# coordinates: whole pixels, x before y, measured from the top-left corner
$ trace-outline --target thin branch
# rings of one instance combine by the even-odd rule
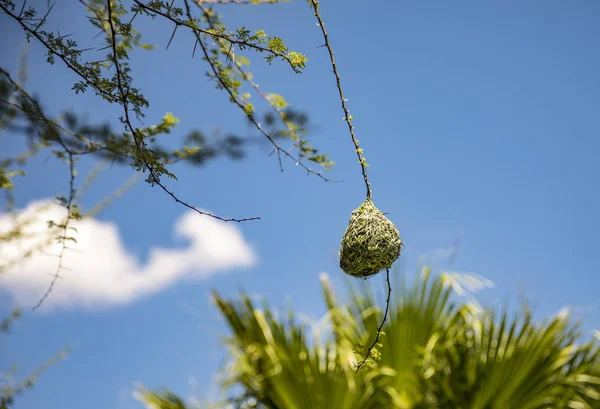
[[[368,180],[366,168],[366,161],[362,155],[362,151],[359,147],[359,143],[354,134],[354,127],[351,122],[352,121],[352,117],[346,105],[346,99],[344,96],[341,84],[341,78],[338,72],[334,56],[334,53],[330,44],[327,31],[326,31],[324,23],[319,11],[319,0],[311,0],[316,18],[321,29],[325,42],[325,47],[327,48],[335,77],[338,90],[341,101],[341,105],[344,111],[345,119],[349,129],[350,135],[354,144],[355,148],[361,167],[362,173],[366,187],[366,195],[369,200],[371,197],[371,193],[370,184]]]
[[[366,354],[363,360],[360,364],[356,365],[356,374],[370,357],[372,351],[378,344],[382,329],[387,319],[388,312],[390,304],[390,299],[392,290],[390,282],[390,272],[388,267],[386,270],[386,280],[388,288],[386,306],[383,319],[377,330],[377,334],[375,340],[368,349]]]
[[[96,84],[88,79],[88,77],[76,66],[71,62],[69,60],[66,55],[55,50],[38,32],[27,25],[21,17],[14,14],[0,1],[0,8],[8,15],[17,21],[25,31],[33,36],[52,54],[60,58],[64,63],[70,69],[83,79],[86,84],[92,87],[109,101],[115,101],[115,96],[103,90]]]
[[[121,102],[125,117],[125,124],[129,129],[132,134],[137,151],[140,159],[148,170],[152,181],[170,196],[178,203],[202,215],[206,215],[219,220],[227,222],[241,222],[261,219],[259,217],[255,217],[239,219],[231,218],[224,218],[211,213],[202,211],[191,205],[181,200],[160,181],[156,174],[154,169],[145,158],[145,148],[141,139],[138,135],[138,131],[133,126],[130,119],[129,106],[127,95],[122,79],[122,75],[120,64],[117,55],[117,48],[116,33],[112,16],[112,9],[111,0],[107,0],[108,16],[109,21],[112,47],[112,55],[116,72],[117,83],[117,87],[121,97]]]
[[[69,180],[69,195],[65,207],[67,210],[67,216],[65,221],[62,225],[62,232],[60,238],[62,244],[60,253],[59,254],[57,267],[49,286],[44,294],[38,302],[32,309],[33,312],[39,308],[51,293],[59,277],[60,272],[63,267],[63,259],[65,252],[67,249],[67,236],[70,222],[73,218],[73,207],[75,196],[75,189],[74,185],[75,175],[75,169],[74,164],[75,160],[72,153],[68,152],[69,168],[70,175]]]
[[[233,63],[241,77],[252,86],[257,94],[266,101],[273,111],[277,114],[281,121],[287,129],[290,135],[299,139],[294,131],[287,121],[284,120],[284,113],[277,107],[273,104],[260,88],[257,83],[253,81],[250,75],[243,69],[241,64],[233,60]],[[198,6],[204,14],[212,28],[213,28],[208,11],[201,3],[195,0]],[[281,151],[286,151],[275,146],[275,151],[277,152],[281,173],[283,169],[281,157]],[[339,182],[336,180],[326,180],[333,182]],[[296,163],[299,163],[298,159]]]
[[[280,147],[270,134],[266,132],[255,118],[254,115],[247,115],[249,120],[269,141],[274,147],[278,153],[283,153],[283,155],[296,162],[296,164],[306,170],[309,174],[313,174],[321,178],[327,182],[334,182],[322,175],[320,171],[316,171],[308,167],[288,151]],[[224,90],[225,89],[234,103],[243,111],[245,111],[244,105],[230,88],[223,80],[219,74],[218,70],[211,61],[207,48],[203,41],[199,32],[194,31],[197,41],[201,48],[207,62],[208,62],[215,77]],[[185,0],[185,3],[187,15],[190,20],[193,18],[190,9],[188,0]]]
[[[177,26],[184,26],[200,33],[224,40],[233,45],[254,49],[258,51],[267,53],[284,59],[294,68],[294,67],[289,57],[285,54],[277,52],[269,48],[254,44],[241,40],[232,38],[224,34],[212,31],[208,31],[188,22],[179,19],[169,14],[153,8],[138,0],[133,0],[137,5],[147,11],[161,16],[172,22]],[[204,2],[201,1],[195,1],[200,5]],[[170,43],[174,34],[173,34],[169,43]],[[192,21],[191,15],[189,20]]]
[[[26,6],[27,2],[27,0],[24,0],[24,1],[21,8],[19,15],[20,18],[22,16]]]
[[[47,18],[50,13],[54,7],[54,6],[56,3],[55,2],[51,4],[43,18],[42,18],[34,30],[36,32],[47,20]]]
[[[177,29],[180,26],[176,25],[175,25],[174,29],[169,40],[167,45],[165,49],[168,50],[169,47],[176,33]]]
[[[68,234],[70,221],[74,218],[73,210],[76,193],[74,182],[76,174],[75,169],[75,155],[84,153],[71,151],[57,133],[56,140],[61,146],[68,156],[69,170],[69,195],[64,206],[67,211],[67,215],[65,221],[61,223],[62,231],[58,238],[62,244],[60,252],[58,256],[58,263],[50,283],[46,291],[36,305],[32,309],[33,312],[38,309],[52,292],[57,281],[60,276],[60,271],[64,269],[63,262],[64,255],[67,249]],[[29,100],[33,107],[36,105],[35,100],[12,79],[8,72],[0,68],[0,72],[5,75],[7,79],[23,96]],[[36,115],[36,119],[44,122],[47,126],[51,124],[56,126],[60,129],[71,134],[80,140],[79,137],[44,116]],[[2,101],[8,104],[22,110],[23,108],[8,101]],[[36,124],[32,122],[33,126],[37,129]]]
[[[262,91],[256,82],[253,81],[250,76],[246,73],[238,62],[234,62],[235,66],[242,77],[254,88],[256,93],[265,100],[275,113],[277,114],[281,121],[287,129],[290,135],[294,136],[299,139],[292,128],[287,121],[284,120],[284,114],[281,110],[271,103],[266,95]],[[275,148],[276,149],[281,172],[283,172],[283,167],[280,152],[285,150]],[[326,179],[326,181],[335,182],[340,182],[337,180],[332,180]]]

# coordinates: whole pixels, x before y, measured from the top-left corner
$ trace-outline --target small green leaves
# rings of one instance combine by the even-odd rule
[[[200,151],[201,147],[197,146],[189,147],[184,145],[183,152],[178,149],[177,149],[173,152],[175,156],[176,156],[181,159],[185,159],[195,154],[199,151]]]
[[[173,116],[171,112],[168,112],[163,118],[163,123],[166,128],[173,127],[177,124],[176,123],[180,122],[180,119]]]
[[[266,33],[261,29],[257,29],[254,35],[254,37],[262,43],[264,43],[265,39],[268,37]]]
[[[280,38],[275,36],[270,38],[269,37],[268,44],[269,49],[278,54],[283,54],[287,52],[288,50],[287,46],[285,46],[284,41]]]
[[[16,176],[24,176],[25,172],[21,170],[11,171],[13,172],[8,172],[4,169],[0,167],[0,189],[12,189],[14,188],[14,184],[13,184],[11,179]]]
[[[244,106],[244,113],[249,116],[254,114],[254,107],[252,103],[245,103]]]
[[[370,358],[374,360],[374,361],[378,361],[381,360],[381,354],[378,348],[373,348],[370,353]],[[378,343],[378,346],[380,347],[383,345],[380,343]]]
[[[289,106],[290,104],[286,102],[284,98],[280,95],[273,93],[267,93],[266,96],[267,100],[269,101],[271,105],[279,109],[283,109]]]
[[[287,54],[287,58],[295,72],[300,73],[305,67],[308,60],[307,57],[302,54],[292,51],[291,51]]]
[[[236,30],[236,32],[238,40],[243,41],[244,41],[250,38],[251,34],[249,30],[248,31],[245,27],[241,27]]]

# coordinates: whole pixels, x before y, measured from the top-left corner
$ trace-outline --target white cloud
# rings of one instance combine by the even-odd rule
[[[78,230],[72,233],[78,243],[68,242],[69,250],[65,251],[60,276],[52,292],[40,309],[50,310],[58,308],[75,307],[96,308],[127,304],[142,296],[154,294],[185,278],[202,278],[234,268],[252,267],[256,262],[257,257],[237,227],[190,211],[180,217],[174,227],[175,236],[188,240],[188,245],[183,249],[165,248],[151,248],[147,263],[143,264],[124,247],[117,224],[87,218],[70,224]],[[0,273],[0,291],[8,291],[19,306],[34,306],[47,289],[58,264],[58,256],[62,244],[54,242],[45,246],[43,250]],[[33,248],[48,236],[48,220],[59,222],[66,216],[66,209],[48,201],[32,202],[18,214],[19,220],[33,220],[23,230],[29,237],[6,243],[0,243],[0,266],[20,257],[26,249]],[[10,214],[0,212],[0,236],[10,230],[15,223]]]

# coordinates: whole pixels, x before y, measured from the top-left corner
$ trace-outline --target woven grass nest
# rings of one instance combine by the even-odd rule
[[[394,225],[380,210],[376,208],[371,199],[367,199],[360,207],[353,211],[347,228],[341,242],[339,253],[340,267],[348,275],[365,279],[376,274],[382,270],[389,268],[400,255],[403,245],[399,232]]]

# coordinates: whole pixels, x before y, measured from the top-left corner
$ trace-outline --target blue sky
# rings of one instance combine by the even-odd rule
[[[440,247],[450,247],[461,233],[464,241],[454,269],[480,274],[497,284],[479,295],[481,300],[494,305],[508,298],[515,300],[521,286],[542,316],[550,314],[569,304],[591,329],[600,327],[597,293],[600,283],[596,254],[600,245],[600,195],[598,186],[600,148],[600,52],[598,48],[600,4],[593,1],[420,2],[414,1],[380,2],[374,7],[358,1],[322,1],[322,11],[335,53],[357,132],[369,164],[374,201],[398,227],[407,246],[396,266],[412,275],[422,254]],[[337,265],[337,249],[351,212],[365,199],[363,182],[342,115],[326,51],[309,7],[300,0],[285,5],[220,8],[230,27],[262,28],[285,39],[291,48],[308,54],[306,73],[296,76],[280,63],[269,67],[254,55],[252,69],[262,89],[284,95],[293,106],[308,112],[317,129],[312,135],[313,144],[331,155],[336,165],[330,176],[345,182],[329,185],[286,162],[282,174],[267,149],[254,149],[244,162],[218,160],[203,168],[181,166],[175,169],[180,181],[169,185],[185,200],[224,216],[261,216],[262,220],[237,226],[259,259],[252,268],[236,268],[199,280],[182,280],[160,291],[111,308],[96,309],[74,308],[26,315],[12,336],[4,339],[0,366],[17,363],[24,373],[68,344],[75,347],[67,360],[51,368],[18,403],[18,408],[139,408],[129,396],[136,380],[149,387],[167,387],[181,394],[206,396],[224,354],[218,340],[228,332],[207,297],[212,287],[229,296],[241,289],[266,296],[273,305],[282,308],[289,299],[298,311],[317,318],[323,311],[318,276],[324,271],[339,285],[345,277]],[[190,58],[194,40],[180,32],[168,51],[164,51],[172,27],[159,21],[138,20],[148,42],[161,46],[151,53],[136,52],[133,64],[135,80],[151,103],[147,122],[157,122],[168,110],[181,119],[180,133],[194,128],[249,134],[243,115],[203,76],[206,68],[200,60]],[[175,223],[186,211],[158,190],[141,182],[99,216],[101,222],[114,222],[126,250],[144,264],[152,247],[184,248],[186,241],[172,236]],[[72,109],[118,126],[118,107],[110,107],[90,94],[76,96],[69,90],[75,78],[60,65],[46,65],[40,46],[32,42],[29,48],[29,91],[38,95],[51,113]],[[31,165],[17,192],[18,206],[66,192],[68,169],[43,155]],[[2,16],[0,66],[15,72],[24,36],[15,23]],[[78,6],[56,5],[51,25],[76,34],[84,44],[93,35]],[[83,198],[82,205],[88,208],[115,189],[132,171],[112,166]],[[14,135],[0,135],[0,151],[11,154],[21,146]],[[1,292],[0,307],[7,312],[14,304],[7,292]],[[190,376],[197,380],[196,390],[189,385]]]

